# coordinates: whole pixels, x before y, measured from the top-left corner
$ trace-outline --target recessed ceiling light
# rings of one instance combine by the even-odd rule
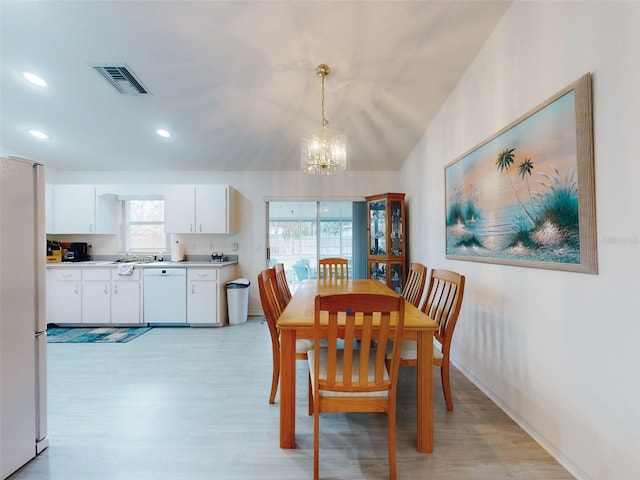
[[[47,139],[49,138],[48,135],[40,131],[31,129],[31,130],[28,131],[31,135],[39,139]]]
[[[40,77],[32,73],[28,72],[23,72],[23,77],[29,81],[31,83],[38,86],[43,87],[47,86],[47,83]]]
[[[159,129],[155,132],[160,136],[166,138],[167,138],[171,137],[171,133],[166,130],[162,129]]]

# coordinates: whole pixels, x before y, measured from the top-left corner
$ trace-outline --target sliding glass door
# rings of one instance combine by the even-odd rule
[[[353,220],[354,212],[360,211],[353,206],[364,202],[278,202],[268,202],[268,229],[269,265],[284,263],[289,282],[294,290],[296,285],[307,278],[317,278],[317,266],[319,258],[334,257],[348,258],[351,278],[355,278],[353,268],[354,256],[362,255],[366,256],[366,251],[359,252],[360,248],[354,249],[354,237]],[[356,239],[367,234],[365,232],[356,232]]]

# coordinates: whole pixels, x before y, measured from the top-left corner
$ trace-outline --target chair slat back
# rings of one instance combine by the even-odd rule
[[[275,269],[277,284],[279,290],[285,306],[288,304],[292,297],[292,294],[289,288],[286,276],[284,264],[282,263],[278,263],[275,265]]]
[[[422,298],[426,281],[427,271],[427,267],[419,263],[411,263],[408,277],[403,290],[402,296],[409,302],[417,308],[419,308],[419,304]]]
[[[279,380],[280,364],[280,347],[279,332],[277,326],[277,321],[282,312],[282,308],[279,303],[276,296],[277,288],[277,283],[275,273],[275,269],[269,268],[262,271],[258,274],[258,285],[261,303],[271,338],[273,368],[272,377],[272,382],[269,400],[270,405],[274,403]]]
[[[275,275],[275,271],[273,268],[269,268],[262,271],[258,275],[258,284],[261,303],[269,329],[273,337],[274,334],[278,339],[277,326],[277,321],[281,313],[283,308],[277,298],[276,294],[277,288]]]
[[[363,392],[390,391],[390,395],[395,395],[395,391],[404,324],[404,298],[396,295],[364,294],[339,294],[323,296],[318,295],[315,300],[314,349],[314,382],[322,390],[349,392]],[[326,339],[327,371],[321,375],[320,368],[320,339]],[[386,370],[385,361],[387,348],[393,342],[394,359],[391,364],[389,374],[385,376]],[[372,371],[369,370],[369,356],[375,352],[375,364]],[[338,368],[341,357],[342,369]],[[359,366],[354,372],[354,365]],[[344,339],[343,345],[339,340]],[[371,345],[375,345],[374,352]]]
[[[329,279],[348,279],[348,260],[343,258],[324,258],[319,260],[319,272],[321,273],[320,278]]]
[[[446,354],[450,346],[453,333],[459,314],[464,292],[465,277],[458,273],[446,270],[432,269],[430,276],[427,297],[423,311],[438,324],[438,328],[435,334],[436,339],[440,342],[443,348],[443,353]]]

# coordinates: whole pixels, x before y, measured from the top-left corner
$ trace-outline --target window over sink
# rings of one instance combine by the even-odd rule
[[[121,237],[125,240],[124,250],[128,252],[152,253],[161,252],[169,251],[168,237],[165,233],[165,229],[164,200],[156,199],[137,199],[123,201],[123,221],[124,235]]]

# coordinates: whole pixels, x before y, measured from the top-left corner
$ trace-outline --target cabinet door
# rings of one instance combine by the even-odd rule
[[[219,323],[217,316],[217,302],[218,282],[214,281],[190,281],[188,284],[187,309],[187,322],[190,324],[215,324]]]
[[[195,188],[192,186],[171,186],[166,188],[164,197],[165,199],[165,233],[196,233],[195,212]]]
[[[132,281],[124,280],[120,281],[112,281],[111,286],[111,323],[116,324],[136,324],[141,322],[140,307],[140,281]]]
[[[117,269],[111,269],[111,324],[136,324],[141,323],[142,319],[141,310],[141,269],[134,269],[130,275],[120,275]]]
[[[369,256],[385,256],[388,254],[387,249],[387,203],[385,199],[369,203]]]
[[[82,319],[82,296],[81,274],[79,270],[71,270],[67,271],[55,270],[48,270],[48,277],[47,308],[47,323],[64,324],[74,324],[81,323]]]
[[[218,316],[218,292],[217,269],[207,268],[192,268],[187,270],[187,323],[192,324],[219,324],[220,320]]]
[[[82,322],[92,324],[111,324],[111,319],[110,311],[111,299],[110,270],[96,270],[86,270],[83,272],[82,297]]]
[[[229,208],[228,187],[223,185],[214,185],[210,186],[200,186],[196,187],[195,194],[196,233],[221,234],[229,233]]]
[[[110,194],[103,194],[95,196],[95,223],[95,233],[100,234],[114,234],[118,233],[119,223],[119,218],[118,203],[116,195]]]
[[[94,186],[82,185],[55,185],[53,192],[53,229],[55,233],[76,234],[96,233],[95,190]]]
[[[405,276],[404,265],[402,261],[398,262],[392,261],[379,261],[369,261],[369,278],[378,280],[386,285],[398,294],[402,294]]]

